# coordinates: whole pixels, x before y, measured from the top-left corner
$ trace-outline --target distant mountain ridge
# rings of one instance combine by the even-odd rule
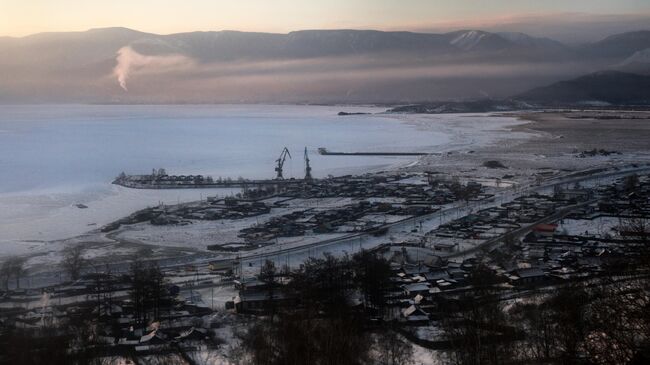
[[[114,52],[122,46],[131,46],[144,54],[154,54],[177,53],[194,56],[207,60],[212,59],[301,58],[396,52],[443,55],[464,52],[497,52],[509,49],[527,50],[546,47],[567,48],[559,42],[544,38],[531,37],[522,33],[492,33],[476,30],[465,30],[441,34],[406,32],[390,32],[371,30],[308,30],[296,31],[285,34],[230,31],[215,31],[180,33],[161,35],[141,32],[125,28],[99,28],[80,32],[41,33],[20,38],[5,37],[0,39],[5,45],[13,43],[23,48],[53,44],[71,47],[87,47],[91,44],[98,46],[103,45],[107,52]],[[72,45],[66,42],[76,42]]]
[[[0,37],[0,103],[21,102],[152,102],[158,103],[199,102],[400,103],[427,100],[475,99],[481,97],[497,99],[519,94],[529,89],[604,69],[639,72],[649,64],[645,53],[650,47],[650,31],[623,33],[587,45],[571,46],[549,39],[513,32],[494,33],[477,30],[464,30],[446,33],[387,32],[372,30],[302,30],[284,34],[229,31],[190,32],[161,35],[124,28],[99,28],[81,32],[42,33],[19,38]]]
[[[571,80],[561,81],[547,86],[536,88],[516,96],[516,99],[540,105],[565,105],[569,104],[596,105],[602,104],[617,105],[650,105],[650,76],[607,70],[586,75]]]
[[[583,51],[587,54],[592,56],[617,58],[621,57],[626,58],[638,51],[650,48],[650,30],[640,30],[642,31],[629,32],[610,36],[602,40],[595,42],[584,47]]]
[[[391,113],[408,113],[431,114],[466,113],[482,113],[503,111],[524,110],[536,107],[523,101],[513,100],[506,100],[478,99],[480,100],[460,101],[445,101],[408,105],[393,107],[387,111]]]
[[[483,99],[459,101],[447,101],[420,103],[400,106],[389,109],[388,112],[395,113],[416,113],[433,114],[456,113],[478,113],[522,110],[543,108],[590,107],[623,107],[647,109],[650,105],[650,76],[609,70],[585,75],[574,79],[561,81],[553,84],[533,89],[510,98],[498,99]]]

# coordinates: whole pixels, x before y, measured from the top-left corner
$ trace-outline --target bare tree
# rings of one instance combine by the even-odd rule
[[[548,362],[556,358],[558,348],[555,328],[556,324],[549,306],[545,302],[547,298],[539,294],[532,303],[516,303],[509,312],[512,324],[519,327],[520,332],[526,334],[525,339],[516,347],[519,353],[518,358],[531,362],[537,362],[541,363]]]
[[[650,267],[650,220],[643,218],[629,218],[622,221],[619,230],[622,237],[630,241],[631,244],[636,245],[641,263],[646,269]]]
[[[25,258],[13,256],[8,258],[4,261],[0,270],[0,277],[2,277],[4,286],[7,291],[9,288],[9,283],[12,277],[15,279],[16,285],[16,289],[20,289],[20,279],[24,272],[24,265],[27,259]]]
[[[82,245],[75,245],[73,246],[69,246],[64,249],[62,262],[61,264],[64,269],[69,275],[72,280],[76,280],[79,279],[81,271],[86,264],[86,260],[83,256],[85,249]]]
[[[410,342],[398,334],[395,330],[395,328],[387,328],[384,332],[380,334],[377,341],[380,365],[409,365],[414,363],[413,355],[414,351],[413,346]]]
[[[2,287],[5,291],[9,289],[9,282],[11,278],[12,274],[11,273],[10,266],[8,263],[8,259],[2,263],[2,266],[0,266],[0,278],[2,281]]]
[[[558,359],[561,363],[568,364],[572,364],[578,361],[588,327],[588,310],[590,299],[589,294],[582,285],[572,285],[560,288],[546,303],[549,307],[551,319],[555,324],[553,327],[556,347]]]
[[[488,268],[482,264],[474,268],[470,274],[469,282],[472,286],[472,291],[461,295],[455,302],[456,309],[444,314],[441,326],[444,338],[449,342],[451,348],[447,353],[451,363],[460,365],[471,364],[500,364],[509,362],[512,356],[510,343],[513,330],[510,325],[497,291],[496,286],[500,279]]]
[[[647,219],[641,218],[629,218],[622,221],[620,229],[622,235],[628,237],[632,239],[638,240],[644,243],[648,243],[650,240],[650,223]]]
[[[642,353],[647,353],[650,343],[650,297],[649,292],[650,280],[644,275],[632,279],[622,280],[614,280],[610,278],[604,278],[600,281],[601,285],[593,289],[592,297],[595,299],[590,304],[588,321],[589,331],[586,335],[584,349],[591,363],[598,364],[612,364],[635,363],[633,359]]]
[[[285,286],[276,281],[277,290],[286,290],[286,293],[293,293],[301,300],[295,306],[278,307],[275,316],[269,316],[254,322],[242,338],[242,348],[250,355],[252,364],[266,365],[333,364],[348,365],[368,363],[373,342],[364,315],[356,308],[349,305],[348,300],[350,293],[360,291],[363,285],[374,284],[374,280],[364,274],[355,277],[355,270],[349,257],[337,258],[326,254],[324,259],[310,259],[299,269],[291,273],[291,282]],[[276,271],[274,265],[267,263],[262,270],[260,279],[268,284],[273,283],[272,276]],[[394,350],[399,347],[395,341]]]
[[[391,271],[390,264],[384,259],[371,252],[361,251],[353,256],[352,260],[353,266],[355,283],[359,286],[360,292],[363,294],[365,309],[373,309],[376,315],[382,315],[384,310],[387,305],[386,293],[390,286],[390,281]]]
[[[624,187],[625,191],[629,193],[635,191],[639,184],[639,178],[637,174],[634,174],[627,176],[624,181]]]
[[[259,280],[263,282],[267,291],[268,308],[267,308],[272,316],[274,315],[276,310],[275,299],[276,287],[278,286],[277,277],[277,270],[274,262],[267,259],[261,267],[259,277],[258,275]]]
[[[159,318],[162,308],[171,306],[173,300],[167,288],[167,281],[163,273],[160,269],[156,262],[145,263],[140,260],[136,260],[131,265],[130,271],[128,275],[131,282],[131,288],[129,295],[134,307],[136,321],[140,324],[146,324],[149,319],[155,319]]]

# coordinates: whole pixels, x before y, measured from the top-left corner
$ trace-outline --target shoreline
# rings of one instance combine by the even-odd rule
[[[106,224],[123,217],[137,210],[155,205],[161,200],[168,204],[197,201],[201,196],[204,200],[208,195],[216,195],[224,196],[235,193],[235,189],[195,189],[184,189],[185,193],[181,193],[176,190],[169,190],[166,199],[156,195],[159,191],[153,193],[143,190],[135,192],[130,189],[116,189],[109,184],[109,189],[100,198],[100,202],[116,195],[123,198],[113,202],[121,207],[123,213],[104,222],[95,221],[84,223],[85,227],[93,227],[87,224],[95,224],[95,227],[76,234],[68,235],[61,233],[53,239],[48,235],[35,235],[33,231],[30,237],[4,239],[5,243],[10,241],[13,246],[25,245],[24,254],[42,256],[44,252],[57,252],[63,244],[83,240],[96,241],[92,236],[96,234],[102,223]],[[465,140],[476,127],[470,126],[458,130],[455,120],[448,120],[451,116],[417,116],[428,120],[414,123],[412,116],[404,115],[383,114],[371,116],[389,119],[397,123],[409,125],[428,132],[434,132],[448,136],[444,143],[420,148],[427,151],[438,152],[445,152],[458,148],[459,137],[465,136]],[[386,172],[396,172],[413,169],[417,169],[424,163],[422,158],[398,158],[392,163],[385,163],[354,168],[337,168],[341,175]],[[56,214],[63,222],[82,218],[95,210],[104,210],[108,208],[80,201],[90,207],[86,209],[80,209],[73,206],[71,202],[61,211]],[[30,226],[43,226],[45,221],[37,219],[23,223]],[[485,114],[471,114],[470,118],[494,120],[493,118]],[[503,122],[493,124],[487,129],[502,128]],[[367,119],[367,115],[344,117]],[[511,125],[514,121],[511,117],[505,125]],[[8,249],[2,250],[4,254],[9,254],[11,250],[4,246]],[[470,140],[463,144],[471,144],[476,141]],[[140,203],[133,203],[139,199]],[[457,117],[465,118],[467,115]],[[39,241],[29,243],[26,241]],[[178,195],[183,196],[182,200]],[[146,202],[142,202],[143,197]]]
[[[434,171],[459,177],[463,180],[483,178],[488,180],[510,175],[515,183],[522,184],[533,181],[536,173],[542,169],[554,171],[579,169],[580,166],[606,164],[620,160],[634,160],[634,156],[625,155],[608,158],[580,159],[571,154],[574,142],[583,138],[583,131],[574,131],[575,135],[566,133],[565,129],[570,129],[576,120],[566,118],[560,113],[524,113],[436,115],[385,115],[384,117],[415,126],[420,129],[440,131],[451,137],[445,143],[429,148],[441,152],[442,156],[428,156],[398,161],[392,164],[364,168],[355,174],[386,172],[392,173]],[[23,240],[22,244],[42,247],[38,252],[33,252],[31,256],[40,257],[36,262],[40,264],[54,263],[58,252],[64,245],[72,243],[86,243],[99,247],[92,257],[113,260],[144,249],[155,257],[163,258],[181,254],[202,254],[214,256],[202,247],[194,247],[183,244],[176,246],[168,244],[158,245],[139,240],[127,239],[116,234],[102,235],[95,230],[67,238],[28,243]],[[509,169],[491,169],[482,167],[482,162],[489,159],[502,161]],[[594,128],[591,120],[578,120],[580,125],[591,133]],[[604,133],[599,140],[606,140],[610,133]],[[112,252],[108,247],[119,248],[119,252]],[[636,134],[636,139],[643,139],[643,135]],[[196,192],[203,189],[186,189]],[[567,134],[562,139],[557,136]],[[88,209],[76,209],[83,212]],[[184,227],[177,227],[181,232]]]

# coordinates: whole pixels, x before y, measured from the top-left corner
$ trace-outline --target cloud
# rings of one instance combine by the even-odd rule
[[[342,100],[365,101],[384,101],[424,99],[473,98],[489,95],[493,97],[508,96],[534,86],[579,75],[598,67],[580,62],[545,61],[531,62],[514,57],[508,62],[501,58],[477,57],[470,54],[451,58],[440,56],[416,58],[397,53],[312,58],[306,59],[207,61],[176,53],[150,55],[141,53],[129,47],[122,47],[117,54],[117,64],[110,75],[111,84],[116,78],[122,89],[127,90],[127,82],[132,88],[127,100],[145,102],[237,102],[338,101]]]
[[[262,61],[200,62],[184,56],[148,56],[136,55],[130,62],[126,76],[132,75],[138,86],[137,93],[131,93],[129,100],[144,102],[292,102],[385,101],[462,98],[499,97],[508,96],[551,80],[571,77],[584,73],[587,67],[583,63],[540,62],[536,63],[516,62],[507,63],[473,59],[453,63],[448,60],[406,60],[400,56],[379,58],[362,56]],[[141,57],[148,57],[148,62],[133,61]]]

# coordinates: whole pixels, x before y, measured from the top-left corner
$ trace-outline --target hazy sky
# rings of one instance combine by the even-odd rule
[[[332,28],[369,28],[387,30],[418,30],[460,26],[485,26],[509,22],[516,23],[517,19],[543,16],[547,18],[580,12],[582,17],[610,15],[629,15],[650,14],[650,0],[431,0],[328,0],[324,1],[306,0],[0,0],[0,35],[20,36],[45,31],[74,31],[98,27],[121,26],[157,33],[168,33],[199,30],[221,30],[225,29],[249,31],[284,32],[303,29]]]

